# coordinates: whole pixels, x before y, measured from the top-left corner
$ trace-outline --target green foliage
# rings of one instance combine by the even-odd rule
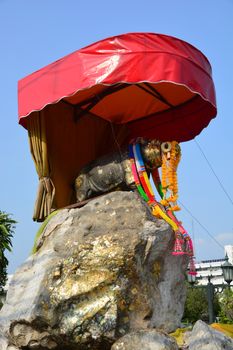
[[[193,323],[200,319],[205,320],[208,318],[208,306],[207,297],[205,292],[204,289],[195,287],[191,288],[189,287],[187,290],[187,294],[184,312],[183,318],[189,322]]]
[[[192,287],[194,288],[188,287],[187,291],[187,295],[184,312],[183,319],[184,321],[194,323],[198,320],[202,320],[208,322],[209,318],[208,313],[208,302],[207,297],[206,288],[202,288],[196,287]],[[217,316],[220,309],[219,302],[217,295],[216,297],[215,295],[213,305],[214,303],[214,312]]]
[[[220,311],[219,315],[220,321],[221,323],[232,324],[233,324],[233,290],[226,288],[223,292],[222,296],[220,300]]]
[[[5,252],[6,250],[11,251],[12,248],[12,244],[11,239],[12,239],[15,227],[16,221],[11,218],[10,216],[11,215],[4,212],[0,211],[0,291],[1,291],[5,284],[7,279],[7,271],[8,261],[6,257],[5,256]]]

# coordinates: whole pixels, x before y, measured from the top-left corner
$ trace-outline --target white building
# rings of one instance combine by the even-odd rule
[[[227,245],[223,248],[225,248],[225,254],[227,254],[229,259],[229,261],[232,265],[233,263],[233,245]]]
[[[226,260],[225,259],[219,259],[207,260],[196,263],[197,276],[197,280],[199,285],[206,285],[208,282],[208,277],[211,277],[211,282],[215,285],[227,284],[224,280],[221,265],[223,265]],[[227,254],[230,263],[233,264],[233,247],[232,245],[228,245],[224,247],[225,252],[225,256]]]

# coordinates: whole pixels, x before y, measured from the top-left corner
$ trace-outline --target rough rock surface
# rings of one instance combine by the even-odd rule
[[[0,313],[0,333],[2,337],[0,349],[84,349],[88,346],[92,349],[110,349],[114,341],[131,331],[147,328],[161,328],[169,332],[174,330],[180,325],[185,297],[184,276],[187,264],[187,258],[171,255],[174,239],[172,230],[164,221],[154,218],[143,201],[134,192],[114,192],[92,201],[80,209],[61,210],[50,220],[37,244],[38,251],[28,258],[15,274],[10,284],[6,302]],[[8,343],[11,347],[7,348]]]
[[[178,350],[178,346],[175,340],[171,337],[165,334],[155,330],[140,330],[128,334],[119,339],[115,342],[111,348],[111,350],[167,350]]]
[[[200,320],[196,322],[190,335],[187,339],[187,343],[188,347],[189,350],[223,350],[221,349],[229,350],[233,350],[233,340],[229,337],[228,337],[221,332],[215,330],[202,321]]]

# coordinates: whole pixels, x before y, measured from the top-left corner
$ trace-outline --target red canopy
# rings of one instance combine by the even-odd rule
[[[26,77],[19,81],[19,123],[27,128],[27,121],[32,112],[42,110],[46,106],[61,101],[76,107],[80,117],[87,112],[116,124],[127,124],[131,137],[142,136],[151,138],[155,137],[165,140],[187,141],[199,134],[216,115],[216,106],[214,86],[211,75],[211,67],[207,59],[201,52],[191,45],[179,39],[165,35],[149,33],[131,33],[108,38],[88,46],[62,58]]]
[[[156,138],[162,141],[187,141],[197,136],[216,114],[215,94],[210,65],[205,56],[195,48],[184,41],[164,35],[148,33],[131,33],[105,39],[75,52],[55,62],[19,81],[19,123],[28,129],[31,151],[40,181],[33,219],[40,221],[50,213],[53,208],[60,208],[75,202],[74,185],[75,178],[82,168],[91,161],[107,153],[116,152],[131,139],[137,137]]]

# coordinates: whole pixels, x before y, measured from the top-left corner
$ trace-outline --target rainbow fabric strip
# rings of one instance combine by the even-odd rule
[[[175,215],[171,210],[167,209],[166,212],[162,210],[155,198],[155,196],[149,179],[146,170],[142,156],[140,147],[140,143],[134,143],[129,145],[129,153],[131,165],[131,168],[136,186],[139,192],[142,197],[148,204],[151,207],[153,215],[158,216],[162,218],[171,226],[174,231],[176,236],[175,243],[175,248],[172,255],[179,255],[188,254],[190,257],[190,269],[189,274],[196,275],[195,266],[193,256],[193,250],[192,241],[187,232],[180,223],[177,219]],[[153,175],[152,173],[153,179],[156,178],[157,186],[159,194],[163,199],[163,193],[159,173],[157,168]],[[182,246],[184,241],[186,242],[186,247],[184,252]]]
[[[141,153],[140,146],[139,144],[132,144],[129,146],[129,150],[132,172],[134,177],[135,183],[140,194],[143,198],[152,208],[152,215],[158,215],[162,218],[172,227],[174,231],[178,231],[178,226],[160,207],[157,202],[151,185],[145,168]]]
[[[143,199],[147,202],[149,201],[149,199],[147,195],[144,191],[141,185],[140,180],[139,180],[137,171],[134,159],[134,156],[133,147],[130,143],[129,148],[129,153],[131,165],[131,168],[133,175],[136,186],[139,192]]]

